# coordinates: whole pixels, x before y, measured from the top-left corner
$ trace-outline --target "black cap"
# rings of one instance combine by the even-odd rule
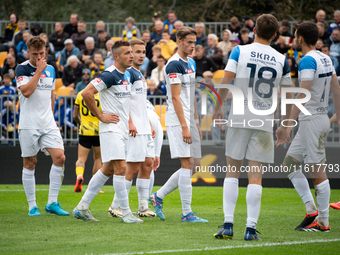
[[[247,15],[246,15],[244,16],[243,16],[242,20],[243,22],[251,19],[251,17]]]
[[[153,17],[155,18],[159,18],[160,16],[159,12],[154,12]]]

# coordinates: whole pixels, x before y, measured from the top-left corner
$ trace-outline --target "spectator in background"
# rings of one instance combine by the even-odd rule
[[[155,28],[154,32],[152,32],[150,37],[151,41],[153,44],[157,44],[162,38],[163,24],[164,23],[160,21],[156,21],[155,24]]]
[[[333,57],[339,58],[340,56],[340,28],[334,28],[332,34],[328,40],[327,39],[326,45],[327,43],[330,47],[330,56],[335,56]]]
[[[179,20],[177,20],[174,24],[174,25],[176,32],[175,32],[172,34],[170,39],[177,43],[177,31],[184,26],[183,22]]]
[[[231,40],[231,51],[227,53],[223,60],[224,65],[226,66],[227,64],[231,53],[234,48],[235,47],[240,44],[240,40],[237,38],[235,38]]]
[[[110,40],[107,41],[105,45],[106,45],[106,49],[104,53],[103,59],[105,59],[105,60],[109,58],[111,55],[111,51],[113,44],[114,46],[114,41],[110,39]],[[103,56],[103,53],[102,54]]]
[[[63,134],[67,133],[65,131],[64,132],[65,124],[67,129],[71,129],[75,132],[77,131],[77,127],[73,122],[73,117],[72,110],[69,104],[65,98],[66,97],[57,97],[59,98],[55,101],[54,112],[54,118],[56,122],[56,123],[61,129],[61,133]]]
[[[140,39],[141,35],[139,29],[134,25],[135,23],[135,21],[133,17],[127,17],[125,21],[126,25],[123,31],[122,32],[122,40],[127,41],[131,40],[132,39]]]
[[[105,24],[105,22],[101,20],[99,20],[98,22],[97,20],[96,27],[96,31],[97,31],[93,36],[94,40],[95,38],[96,43],[99,39],[98,34],[99,36],[99,31],[103,30],[104,31],[106,32],[106,40],[105,41],[109,40],[111,39],[111,35],[107,32],[106,31]]]
[[[16,46],[12,45],[9,47],[8,47],[7,51],[8,55],[10,53],[14,55],[16,60],[16,62],[18,62],[17,57],[17,51]],[[2,62],[3,66],[6,65],[7,60],[5,59],[3,63]]]
[[[34,23],[33,27],[31,28],[31,32],[32,36],[39,36],[43,31],[41,26],[40,23]]]
[[[286,20],[282,20],[278,30],[275,37],[271,42],[271,47],[272,47],[282,54],[286,53],[293,45],[293,40],[294,36],[288,31],[289,27],[289,22]]]
[[[71,14],[70,19],[70,23],[66,24],[64,28],[64,32],[68,34],[70,38],[72,35],[73,34],[78,32],[78,28],[77,26],[79,19],[78,15],[76,14]]]
[[[229,29],[225,29],[223,32],[222,37],[223,40],[222,41],[218,43],[217,47],[221,48],[224,56],[229,52],[231,51],[231,44],[230,40],[232,39],[232,34],[230,30]]]
[[[166,61],[166,59],[161,55],[157,57],[157,67],[151,71],[151,75],[150,79],[155,81],[156,85],[158,86],[161,84],[159,83],[164,83],[165,80],[164,73]]]
[[[324,45],[324,43],[322,39],[320,37],[317,41],[315,46],[316,50],[321,51],[321,49]]]
[[[298,78],[298,64],[297,66],[295,59],[293,57],[289,57],[289,55],[287,58],[291,72],[291,77],[294,78]]]
[[[94,60],[94,54],[96,53],[100,53],[98,49],[95,48],[95,45],[93,37],[87,37],[85,40],[85,49],[81,50],[78,56],[79,60],[83,62],[84,63],[87,59],[92,58],[90,59]]]
[[[241,41],[240,39],[240,45],[244,45],[251,44],[253,41],[253,39],[249,37],[249,29],[245,27],[241,29],[240,32]]]
[[[25,61],[29,58],[29,54],[27,53],[27,49],[28,49],[26,44],[27,40],[31,38],[31,35],[29,31],[25,31],[23,34],[23,41],[19,42],[18,46],[17,44],[17,48],[18,56],[17,54],[19,64]]]
[[[315,23],[321,22],[322,23],[326,26],[325,27],[326,29],[328,25],[327,24],[325,21],[326,15],[325,11],[321,9],[320,9],[316,12],[315,17]]]
[[[65,47],[64,48],[61,52],[61,54],[59,66],[60,66],[61,70],[63,70],[66,64],[69,57],[73,55],[78,56],[80,52],[80,50],[75,46],[74,45],[72,39],[66,39],[64,42]]]
[[[106,59],[107,53],[106,43],[109,39],[110,41],[110,37],[108,40],[107,34],[105,30],[100,30],[96,33],[98,34],[97,41],[94,37],[95,43],[95,48],[99,50],[99,51],[102,55],[103,59],[105,57]]]
[[[156,82],[157,81],[151,80],[149,80],[149,87],[147,91],[147,96],[160,96],[164,95],[162,91],[163,90],[158,89]],[[150,102],[154,105],[159,105],[161,101],[160,99],[156,99],[151,97],[152,98],[148,98]]]
[[[52,54],[55,59],[55,50],[53,44],[49,42],[49,41],[48,37],[46,33],[42,33],[38,36],[41,37],[47,44],[48,42],[49,48],[49,54]]]
[[[254,39],[254,34],[253,29],[255,28],[256,24],[257,23],[253,20],[247,15],[245,15],[244,17],[243,15],[242,22],[243,20],[243,24],[247,29],[248,27],[249,33],[248,37],[249,36],[253,41]]]
[[[94,77],[96,73],[96,66],[93,60],[90,58],[91,59],[87,59],[84,64],[85,64],[85,68],[89,69],[91,72],[91,76],[94,80]]]
[[[164,30],[162,33],[162,39],[156,44],[159,45],[161,48],[161,55],[167,60],[171,58],[174,53],[174,49],[176,48],[177,44],[169,38],[171,37],[171,36],[168,30]]]
[[[55,70],[55,75],[56,77],[54,78],[60,78],[59,76],[59,72],[57,67],[56,64],[55,55],[51,52],[50,48],[50,44],[47,42],[45,46],[45,57],[47,64],[52,65]]]
[[[112,50],[111,52],[112,47],[114,44],[115,43],[111,40],[109,40],[109,42],[108,40],[106,44],[107,50],[107,54],[109,54],[109,58],[108,56],[104,61],[104,69],[108,68],[109,67],[114,64],[114,59],[112,55]]]
[[[87,37],[91,37],[91,34],[87,33],[86,30],[86,23],[83,21],[79,21],[77,26],[78,32],[73,34],[72,34],[71,38],[73,41],[74,45],[80,49],[81,50],[85,49],[85,40]]]
[[[168,18],[164,23],[163,25],[164,29],[164,30],[168,30],[170,34],[170,35],[174,33],[176,33],[176,29],[174,25],[175,23],[178,19],[177,19],[175,11],[172,10],[168,12]]]
[[[340,10],[336,10],[334,13],[334,23],[332,23],[330,24],[328,32],[331,34],[332,34],[332,33],[335,28],[339,28],[340,30]]]
[[[233,16],[230,20],[231,25],[230,23],[229,30],[231,31],[232,35],[232,39],[239,38],[240,40],[240,35],[239,33],[241,29],[240,25],[239,27],[239,22],[238,18],[234,16],[234,18]]]
[[[75,89],[77,92],[78,93],[86,87],[92,79],[91,72],[89,69],[84,69],[82,72],[82,77],[81,81],[76,84],[76,88]]]
[[[196,45],[198,44],[203,46],[204,47],[208,46],[207,40],[207,36],[204,34],[205,28],[205,27],[204,23],[200,22],[199,22],[195,24],[195,29],[197,33],[196,40]]]
[[[335,56],[330,55],[330,49],[329,45],[324,45],[323,47],[322,45],[321,52],[323,53],[330,57],[332,61],[334,68],[337,74],[337,76],[340,76],[340,65],[339,61],[340,62],[339,58],[333,57]]]
[[[55,32],[52,33],[49,37],[49,42],[53,44],[55,52],[55,57],[57,60],[59,56],[64,47],[64,43],[67,38],[69,38],[69,34],[65,32],[64,33],[64,28],[62,23],[60,22],[56,22],[55,25]]]
[[[13,13],[13,14],[10,15],[10,22],[6,28],[5,31],[3,40],[0,42],[5,43],[6,43],[10,46],[12,43],[13,35],[19,31],[18,23],[18,19],[17,15]]]
[[[204,47],[204,55],[209,57],[215,64],[218,69],[221,69],[223,64],[223,54],[221,49],[217,47],[217,36],[214,34],[209,34],[207,38],[208,46],[206,47]]]
[[[154,44],[150,41],[150,39],[151,35],[149,30],[146,30],[142,31],[141,35],[141,39],[146,45],[145,44],[146,52],[146,57],[150,60],[152,57],[152,48]]]
[[[4,104],[4,108],[1,113],[2,113],[0,124],[2,121],[2,125],[1,125],[4,132],[3,133],[5,137],[5,138],[9,138],[12,139],[14,135],[13,135],[15,127],[15,123],[18,123],[18,119],[19,117],[12,102],[8,101],[7,100]],[[13,145],[13,141],[8,141],[8,146],[12,146]],[[8,137],[7,135],[8,133]],[[1,146],[1,142],[0,144]]]
[[[202,46],[203,45],[196,45],[195,49],[196,55],[194,58],[194,59],[196,63],[196,79],[198,80],[202,79],[203,75],[204,72],[210,70],[208,71],[214,72],[218,69],[216,65],[212,59],[205,56],[204,54],[204,50]]]
[[[67,60],[67,64],[64,69],[62,79],[63,84],[67,87],[70,87],[75,88],[75,85],[82,80],[82,72],[83,66],[79,61],[79,60],[76,56],[72,55]]]
[[[151,33],[155,31],[155,22],[157,21],[161,21],[161,19],[160,12],[154,12],[153,17],[152,15],[152,19],[153,23],[148,27],[148,29],[150,32]]]
[[[325,32],[325,24],[321,22],[317,22],[316,24],[318,28],[319,34],[319,38],[322,39],[324,43],[329,39],[330,35],[326,30]]]
[[[2,97],[2,105],[0,105],[0,114],[3,106],[5,102],[8,101],[12,102],[13,100],[13,96],[16,95],[16,90],[12,85],[12,79],[10,74],[4,74],[3,77],[3,83],[5,83],[1,86],[0,87],[0,95],[6,95],[6,97]]]
[[[19,42],[23,40],[23,32],[27,29],[27,25],[25,20],[24,19],[20,19],[18,22],[18,28],[19,28],[18,32],[17,32],[13,35],[12,44],[10,44],[16,46],[20,43]]]
[[[14,80],[15,78],[15,69],[17,65],[16,59],[14,54],[10,53],[8,53],[6,59],[5,63],[2,69],[2,76],[3,78],[5,74],[8,74],[10,76],[11,80]]]
[[[104,64],[102,56],[103,55],[99,52],[95,53],[94,52],[94,56],[95,72],[97,72],[102,73],[104,69]]]
[[[154,45],[152,48],[152,52],[153,56],[152,57],[149,61],[148,67],[147,70],[147,77],[150,77],[151,75],[152,70],[157,67],[157,60],[159,55],[160,57],[161,53],[161,47],[158,45]]]

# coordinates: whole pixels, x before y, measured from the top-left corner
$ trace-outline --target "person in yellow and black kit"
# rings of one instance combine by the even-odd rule
[[[80,126],[79,131],[78,158],[76,165],[76,171],[77,179],[75,187],[75,192],[82,192],[82,184],[85,178],[83,177],[85,165],[88,155],[93,146],[94,162],[93,169],[92,173],[93,175],[102,167],[100,146],[99,137],[99,119],[94,116],[88,109],[84,100],[81,94],[83,90],[77,94],[74,108],[73,117]],[[101,110],[99,95],[98,92],[95,96],[96,106]],[[103,194],[103,191],[98,192]]]
[[[133,17],[128,17],[125,21],[126,25],[122,33],[122,40],[127,41],[131,40],[132,39],[139,39],[141,38],[141,34],[139,29],[134,25],[135,21]]]

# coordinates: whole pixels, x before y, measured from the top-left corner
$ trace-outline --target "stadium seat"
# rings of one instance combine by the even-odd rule
[[[166,105],[155,105],[155,109],[158,116],[161,117],[164,115],[165,118],[166,109]]]
[[[7,51],[2,51],[4,52],[0,52],[0,67],[1,69],[4,65],[4,62],[7,57],[7,53],[8,55]]]
[[[65,85],[63,84],[62,79],[62,78],[56,78],[55,81],[55,91],[54,89],[55,95],[59,88],[60,88]]]
[[[59,96],[66,96],[70,95],[70,91],[74,90],[73,89],[72,87],[60,87],[57,91],[56,95]]]
[[[211,132],[211,131],[212,115],[205,115],[202,117],[201,124],[201,132]]]
[[[111,40],[115,42],[123,39],[121,38],[123,37],[111,37]]]

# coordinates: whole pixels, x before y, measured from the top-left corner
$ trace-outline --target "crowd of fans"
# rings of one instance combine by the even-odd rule
[[[56,78],[61,78],[64,86],[73,88],[77,93],[82,89],[96,76],[115,62],[110,50],[115,41],[106,30],[105,22],[100,20],[96,24],[96,33],[92,35],[86,32],[86,22],[79,19],[78,14],[71,14],[69,23],[65,25],[61,22],[56,22],[54,32],[49,35],[45,34],[40,24],[36,23],[29,29],[24,19],[18,19],[17,14],[11,14],[9,22],[4,34],[0,37],[1,49],[8,51],[4,63],[0,63],[1,68],[0,95],[9,95],[1,99],[1,116],[2,130],[13,129],[9,126],[17,118],[19,109],[12,102],[11,96],[17,94],[15,75],[15,69],[17,65],[27,60],[28,56],[26,42],[31,36],[41,36],[46,42],[46,55],[47,63],[53,66],[56,71]],[[152,22],[147,30],[141,31],[136,27],[134,18],[128,17],[125,21],[126,25],[122,32],[121,39],[126,41],[136,38],[143,40],[146,44],[146,57],[141,70],[148,82],[148,95],[166,95],[164,69],[167,61],[177,51],[176,32],[185,24],[176,17],[175,11],[169,11],[167,18],[163,23],[160,13],[153,13]],[[196,62],[197,81],[209,82],[214,72],[225,67],[233,48],[238,45],[244,45],[253,43],[254,37],[253,29],[257,23],[250,17],[246,15],[242,19],[242,27],[237,17],[232,17],[228,28],[218,35],[212,33],[207,35],[204,23],[198,22],[194,25],[197,32],[197,43],[193,57]],[[329,24],[325,23],[326,12],[318,9],[314,21],[319,29],[319,40],[317,44],[317,49],[331,57],[338,76],[340,76],[340,10],[334,11],[334,22]],[[281,20],[276,37],[271,41],[271,46],[281,53],[285,54],[290,64],[292,77],[296,78],[298,74],[298,64],[303,56],[301,52],[295,49],[294,35],[289,32],[290,25],[287,20]],[[162,104],[163,100],[150,98],[153,104]],[[59,100],[57,109],[61,109]],[[66,121],[72,122],[72,117]],[[69,128],[74,128],[73,123]],[[68,106],[65,102],[64,107]]]

